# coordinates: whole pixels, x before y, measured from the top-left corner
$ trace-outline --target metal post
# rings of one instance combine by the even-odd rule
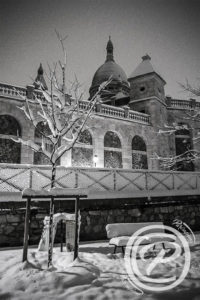
[[[79,203],[80,201],[79,196],[76,196],[75,205],[75,239],[74,254],[74,261],[78,256],[78,248],[79,240],[78,242],[79,234],[78,235],[79,227]]]
[[[53,247],[53,223],[54,207],[54,198],[55,197],[51,196],[50,205],[50,210],[49,227],[49,239],[48,256],[48,267],[52,266]]]
[[[63,220],[61,220],[61,246],[60,251],[63,252]]]
[[[24,233],[23,250],[23,257],[22,262],[27,261],[28,245],[29,236],[30,214],[30,209],[31,199],[32,198],[28,197],[26,203],[26,209],[25,220]]]

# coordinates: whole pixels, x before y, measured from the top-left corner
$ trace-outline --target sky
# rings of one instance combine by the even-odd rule
[[[68,60],[66,76],[67,80],[72,81],[75,73],[84,90],[87,98],[92,78],[98,67],[104,63],[106,55],[106,45],[110,34],[114,45],[114,59],[124,70],[128,77],[141,61],[141,57],[147,53],[151,56],[151,61],[167,83],[165,90],[167,95],[184,100],[188,97],[182,90],[179,84],[185,82],[186,78],[194,85],[198,85],[200,74],[200,1],[196,0],[69,0],[0,0],[0,82],[23,86],[32,83],[32,78],[36,77],[38,67],[41,61],[46,71],[48,69],[47,65],[57,61],[62,57],[62,52],[55,33],[55,28],[62,35],[68,35],[66,40],[67,56]]]

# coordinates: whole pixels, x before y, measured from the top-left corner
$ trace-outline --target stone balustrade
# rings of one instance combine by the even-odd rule
[[[146,124],[150,124],[150,116],[146,114],[141,113],[134,111],[129,111],[129,119],[134,121],[137,122]]]
[[[119,118],[123,120],[128,120],[134,122],[141,123],[146,125],[150,125],[150,117],[149,115],[130,110],[128,106],[122,107],[124,108],[118,107],[116,107],[104,104],[100,102],[99,102],[94,105],[93,112],[94,112],[99,115],[112,117],[113,118]],[[27,95],[30,99],[31,97],[31,93],[33,93],[33,86],[27,86],[27,88],[24,88],[7,84],[0,83],[0,96],[12,99],[23,100],[22,96],[23,97]],[[80,109],[84,110],[88,108],[89,101],[81,100],[83,101],[79,101],[79,109]],[[43,95],[42,92],[38,90],[34,90],[34,92],[39,99],[43,99]]]
[[[34,90],[34,94],[38,97],[37,98],[41,100],[44,99],[43,93],[39,90]]]
[[[0,83],[0,96],[7,97],[13,99],[18,99],[23,100],[22,97],[26,96],[26,88],[21,87],[17,86],[15,86],[7,84]]]
[[[200,107],[200,102],[199,102],[194,99],[187,100],[177,99],[173,99],[169,97],[166,97],[166,102],[168,106],[168,107],[176,109],[182,109],[186,110],[197,109],[195,108],[199,109]]]
[[[127,119],[134,122],[141,123],[146,125],[150,125],[150,116],[146,114],[130,110],[131,109],[127,106],[121,107],[117,107],[104,104],[101,102],[97,102],[94,108],[94,110],[98,115],[107,116],[114,118],[123,119],[121,120]],[[80,101],[79,104],[79,108],[81,109],[85,109],[88,107],[89,101]]]
[[[79,109],[84,110],[88,108],[89,101],[79,101]]]
[[[108,115],[112,117],[123,118],[125,117],[124,113],[124,109],[122,108],[120,108],[104,104],[102,104],[102,106],[101,113],[105,115]]]
[[[98,113],[96,114],[115,118],[119,118],[123,120],[128,120],[134,122],[141,123],[146,125],[150,125],[150,116],[146,114],[137,112],[132,110],[130,110],[128,106],[120,107],[116,107],[97,102],[93,109],[93,112]],[[0,96],[12,99],[23,100],[21,96],[25,97],[27,93],[27,89],[19,86],[15,86],[8,84],[0,83]],[[179,109],[189,110],[194,109],[200,109],[200,102],[196,101],[195,99],[185,100],[178,99],[174,99],[170,97],[166,97],[166,103],[168,108]],[[79,108],[84,110],[88,108],[89,101],[79,101]],[[40,100],[43,98],[42,92],[38,90],[34,90],[34,92]]]

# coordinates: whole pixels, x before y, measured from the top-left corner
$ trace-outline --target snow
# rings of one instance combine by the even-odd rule
[[[74,230],[75,222],[73,222],[73,226],[70,226],[68,222],[67,224],[66,221],[75,221],[75,214],[65,213],[57,213],[53,215],[53,244],[57,228],[57,225],[59,221],[63,220],[65,221],[66,229],[66,238],[67,242],[70,247],[73,247],[74,241]],[[42,235],[38,246],[38,250],[41,251],[46,251],[48,250],[49,240],[49,216],[46,216],[43,221],[44,225]],[[81,217],[79,213],[79,215],[79,229],[80,231],[80,227]]]
[[[156,69],[155,66],[153,66],[151,62],[150,63],[151,58],[146,56],[146,59],[143,59],[133,72],[131,74],[129,77],[129,78],[133,78],[138,76],[145,75],[151,73],[157,73],[162,79],[162,77]]]
[[[27,197],[31,197],[35,198],[40,197],[49,197],[49,199],[52,195],[54,197],[58,197],[77,196],[84,196],[88,194],[88,190],[83,188],[74,188],[76,189],[70,188],[56,188],[56,187],[49,190],[37,190],[29,188],[27,188],[22,191],[22,195],[24,198]]]
[[[177,287],[165,293],[146,293],[143,295],[139,295],[130,283],[126,279],[126,273],[122,253],[112,254],[112,248],[108,246],[108,242],[85,243],[80,245],[79,259],[73,262],[73,252],[61,252],[58,247],[54,247],[53,264],[53,269],[47,270],[47,253],[38,251],[34,248],[29,248],[28,258],[28,262],[22,263],[22,249],[4,249],[0,251],[0,299],[23,300],[27,299],[34,300],[45,299],[90,300],[95,299],[99,300],[114,299],[121,300],[126,299],[165,300],[169,299],[196,300],[200,299],[200,240],[198,235],[197,244],[191,247],[191,256],[192,258],[190,270],[185,280]],[[156,276],[167,276],[168,272],[168,267],[164,264],[154,271]],[[183,262],[183,257],[180,257],[176,270],[180,269]]]

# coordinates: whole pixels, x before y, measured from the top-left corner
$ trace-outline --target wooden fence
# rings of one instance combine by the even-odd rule
[[[56,187],[63,188],[87,188],[89,192],[89,199],[102,198],[112,198],[139,197],[166,196],[189,195],[200,194],[200,172],[174,172],[137,170],[119,169],[82,168],[73,168],[57,167],[56,178]],[[4,201],[8,198],[14,200],[16,195],[21,193],[22,190],[26,188],[41,189],[50,189],[51,170],[49,166],[18,165],[8,164],[0,164],[0,201]]]

